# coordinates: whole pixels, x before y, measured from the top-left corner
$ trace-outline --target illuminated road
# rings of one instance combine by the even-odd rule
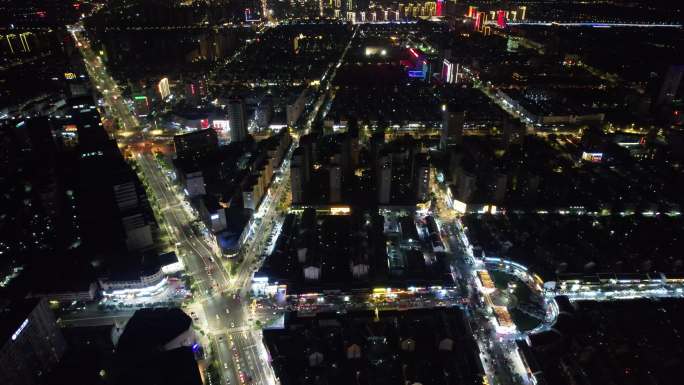
[[[217,347],[220,337],[228,331],[249,330],[241,337],[250,339],[248,343],[237,343],[238,352],[253,361],[251,365],[255,378],[255,384],[274,384],[274,376],[266,360],[255,360],[253,353],[262,343],[250,328],[247,312],[240,298],[227,291],[240,288],[243,293],[248,289],[256,257],[266,244],[263,235],[271,227],[264,221],[274,219],[276,204],[269,205],[264,212],[263,221],[257,228],[257,239],[251,240],[244,246],[249,250],[243,263],[238,268],[236,278],[231,280],[220,264],[220,256],[214,252],[206,239],[191,226],[196,219],[177,190],[171,185],[158,164],[149,154],[139,153],[136,159],[141,174],[149,187],[149,191],[159,202],[158,221],[171,237],[186,268],[186,273],[192,277],[197,287],[193,301],[188,310],[195,322],[205,330]],[[89,43],[81,34],[79,25],[71,28],[83,56],[92,82],[102,93],[107,115],[119,121],[127,142],[133,144],[142,137],[138,121],[122,97],[115,82],[107,73],[105,66],[91,49]],[[111,315],[104,313],[103,315],[65,321],[80,324],[110,322]],[[218,351],[219,367],[235,368],[233,358]],[[275,184],[278,197],[287,191],[286,183]],[[237,381],[233,368],[232,381]],[[252,377],[248,367],[246,373]],[[290,179],[282,177],[283,182]]]
[[[193,304],[189,306],[189,311],[198,324],[208,333],[214,347],[221,377],[233,384],[240,384],[242,380],[251,378],[253,384],[275,384],[275,379],[260,334],[253,325],[255,320],[262,317],[252,313],[244,299],[250,287],[252,275],[269,243],[273,230],[282,221],[284,213],[279,211],[279,207],[287,206],[290,188],[289,159],[298,142],[298,134],[295,139],[255,216],[241,250],[242,262],[237,267],[233,276],[229,277],[220,263],[221,256],[213,250],[208,241],[190,224],[196,220],[176,187],[172,186],[156,160],[146,153],[137,154],[136,161],[152,196],[156,197],[160,208],[158,213],[160,225],[166,229],[186,267],[186,272],[192,276],[197,286]],[[79,32],[74,32],[84,57],[93,83],[101,90],[108,115],[119,120],[130,141],[141,139],[139,123],[120,94],[114,80],[108,75],[102,62],[92,51],[88,42],[81,38]],[[337,62],[323,79],[318,89],[321,94],[305,121],[304,134],[310,128],[325,100],[325,96],[357,32],[357,27]],[[484,352],[492,351],[502,354],[503,348],[489,345],[497,342],[483,337],[478,340]],[[97,315],[67,322],[110,322],[107,315],[101,317]],[[492,383],[508,384],[512,381],[494,382],[496,376],[491,374]],[[496,365],[490,371],[503,370]]]
[[[150,155],[142,155],[139,159],[139,163],[154,193],[162,203],[162,212],[168,225],[172,228],[179,243],[187,247],[184,252],[187,269],[200,284],[200,295],[195,296],[195,302],[201,304],[204,329],[210,333],[214,345],[218,347],[217,356],[222,376],[228,376],[232,384],[239,384],[236,375],[238,368],[233,355],[222,354],[222,344],[225,344],[225,333],[236,329],[243,330],[251,327],[245,305],[241,299],[245,296],[235,297],[230,290],[243,287],[236,285],[241,284],[248,288],[252,272],[247,258],[239,266],[237,275],[231,280],[219,264],[211,261],[218,261],[220,257],[207,247],[207,241],[196,234],[189,224],[192,219],[184,205],[179,194],[174,191],[155,160]],[[255,370],[262,374],[271,371],[266,362],[259,362]],[[248,354],[242,350],[241,345],[237,345],[238,354]],[[261,340],[251,340],[250,345],[260,344]],[[206,290],[210,290],[210,295],[206,295]]]
[[[484,269],[484,264],[475,258],[460,221],[456,219],[450,221],[450,226],[454,229],[449,236],[449,241],[453,250],[459,250],[463,257],[456,267],[460,272],[463,280],[467,282],[470,300],[469,311],[471,322],[474,323],[475,338],[480,348],[483,366],[491,384],[500,384],[504,385],[521,383],[526,384],[530,383],[525,366],[522,362],[516,346],[513,342],[500,339],[493,323],[489,317],[484,316],[484,306],[480,306],[481,300],[481,294],[476,284],[477,277],[476,270]]]
[[[120,92],[118,85],[107,73],[101,58],[93,52],[88,41],[82,35],[78,30],[74,29],[73,35],[75,39],[86,64],[86,68],[93,84],[102,95],[107,112],[119,120],[120,128],[124,130],[136,130],[139,125],[137,118],[131,113]]]
[[[487,377],[490,384],[509,385],[531,383],[527,376],[527,370],[521,359],[514,341],[501,339],[489,315],[482,299],[482,295],[476,283],[477,277],[476,271],[485,269],[484,263],[476,259],[473,254],[473,250],[466,236],[463,226],[453,210],[445,206],[446,198],[445,189],[434,183],[431,187],[437,198],[437,204],[434,210],[435,217],[441,223],[440,228],[451,252],[455,254],[456,260],[451,269],[456,273],[455,281],[464,285],[463,295],[468,301],[467,312],[475,338],[480,350],[480,358]]]
[[[68,327],[87,327],[109,325],[126,322],[133,314],[135,310],[125,310],[127,311],[110,312],[102,314],[101,312],[91,312],[73,313],[59,318],[58,323],[63,326]]]

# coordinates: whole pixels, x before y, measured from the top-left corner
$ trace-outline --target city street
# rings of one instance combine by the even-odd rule
[[[667,383],[683,356],[678,325],[684,324],[684,215],[684,23],[684,2],[636,0],[627,2],[426,2],[417,4],[336,2],[301,3],[180,0],[142,0],[73,2],[8,0],[2,2],[0,92],[0,180],[3,184],[0,249],[0,315],[9,340],[0,349],[0,384],[87,384],[206,385],[356,384],[493,385]]]
[[[255,353],[262,342],[253,335],[242,300],[249,287],[256,259],[265,247],[267,238],[275,218],[277,204],[287,190],[288,175],[284,172],[280,183],[274,183],[275,191],[269,204],[264,208],[261,222],[255,229],[253,238],[248,241],[244,261],[239,265],[236,276],[231,280],[220,262],[221,257],[208,246],[204,237],[197,234],[190,224],[196,220],[185,206],[183,199],[170,184],[157,162],[147,153],[137,153],[136,158],[141,174],[148,184],[150,191],[158,201],[161,215],[158,221],[161,227],[165,228],[174,243],[186,269],[186,274],[190,275],[197,286],[194,302],[189,305],[190,315],[215,343],[222,342],[218,339],[229,330],[244,329],[236,348],[240,356],[249,357],[251,363],[245,372],[247,376],[251,372],[256,374],[255,383],[271,384],[274,377],[267,361],[256,359]],[[107,115],[119,121],[128,143],[141,139],[139,123],[119,93],[116,83],[107,73],[104,65],[91,49],[87,41],[74,32],[92,80],[102,93]],[[111,323],[112,314],[106,313],[100,316],[65,321],[73,324]],[[232,377],[239,370],[233,358],[219,352],[220,366],[231,368]],[[237,296],[236,289],[243,295]]]
[[[259,208],[248,224],[248,232],[239,254],[241,262],[234,268],[232,276],[225,270],[220,253],[192,224],[198,220],[181,192],[173,185],[157,160],[147,151],[133,151],[141,176],[158,205],[158,223],[167,232],[195,285],[194,300],[188,307],[190,315],[206,334],[214,348],[220,374],[226,383],[239,384],[251,381],[256,384],[272,384],[275,380],[267,358],[267,354],[254,323],[264,315],[253,312],[247,299],[253,273],[261,262],[261,257],[272,240],[274,229],[278,228],[284,213],[278,210],[288,198],[290,188],[289,159],[298,142],[298,134],[295,139]],[[468,263],[460,263],[453,268],[468,281],[469,292],[473,297],[470,310],[487,375],[492,384],[514,384],[525,373],[516,350],[498,339],[488,318],[480,315],[481,311],[471,306],[479,303],[478,291],[474,284],[475,273]],[[104,65],[85,40],[78,40],[93,82],[102,93],[108,116],[120,123],[120,134],[128,144],[134,144],[143,138],[139,123],[118,91],[116,83],[107,73]],[[324,76],[315,105],[304,118],[304,132],[308,131],[325,101],[329,86],[344,58],[356,34],[356,30],[329,76]],[[459,250],[472,261],[471,251],[461,240],[464,234],[449,236],[452,251]],[[125,317],[125,315],[95,316],[65,321],[74,323],[111,322],[111,317]],[[454,218],[449,209],[440,209],[442,223],[453,226]]]

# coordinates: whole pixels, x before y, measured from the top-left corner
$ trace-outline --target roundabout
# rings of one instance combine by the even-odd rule
[[[509,313],[512,321],[519,332],[526,332],[534,329],[541,325],[544,320],[543,297],[534,293],[523,281],[516,276],[503,271],[491,270],[490,275],[497,289],[490,295],[492,302],[495,306],[505,307]]]
[[[549,329],[554,323],[558,313],[554,298],[547,298],[543,290],[544,283],[538,275],[529,272],[526,267],[518,263],[499,258],[484,258],[484,270],[478,270],[477,274],[491,316],[497,326],[497,332],[501,335],[524,335],[537,333]]]

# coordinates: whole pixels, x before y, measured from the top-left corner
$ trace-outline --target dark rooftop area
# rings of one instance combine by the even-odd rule
[[[346,314],[320,314],[315,317],[298,317],[292,313],[285,321],[285,330],[265,330],[264,337],[273,361],[273,365],[283,385],[328,383],[333,384],[395,384],[404,382],[428,384],[482,384],[482,369],[479,362],[477,346],[472,338],[463,312],[456,308],[419,311],[417,310],[400,312],[392,311],[380,312],[377,318],[372,312],[354,312]]]

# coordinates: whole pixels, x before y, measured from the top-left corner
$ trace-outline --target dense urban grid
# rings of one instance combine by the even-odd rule
[[[667,0],[373,1],[343,0],[3,0],[0,9],[0,384],[17,385],[277,385],[567,385],[584,384],[677,385],[684,357],[684,3]]]

